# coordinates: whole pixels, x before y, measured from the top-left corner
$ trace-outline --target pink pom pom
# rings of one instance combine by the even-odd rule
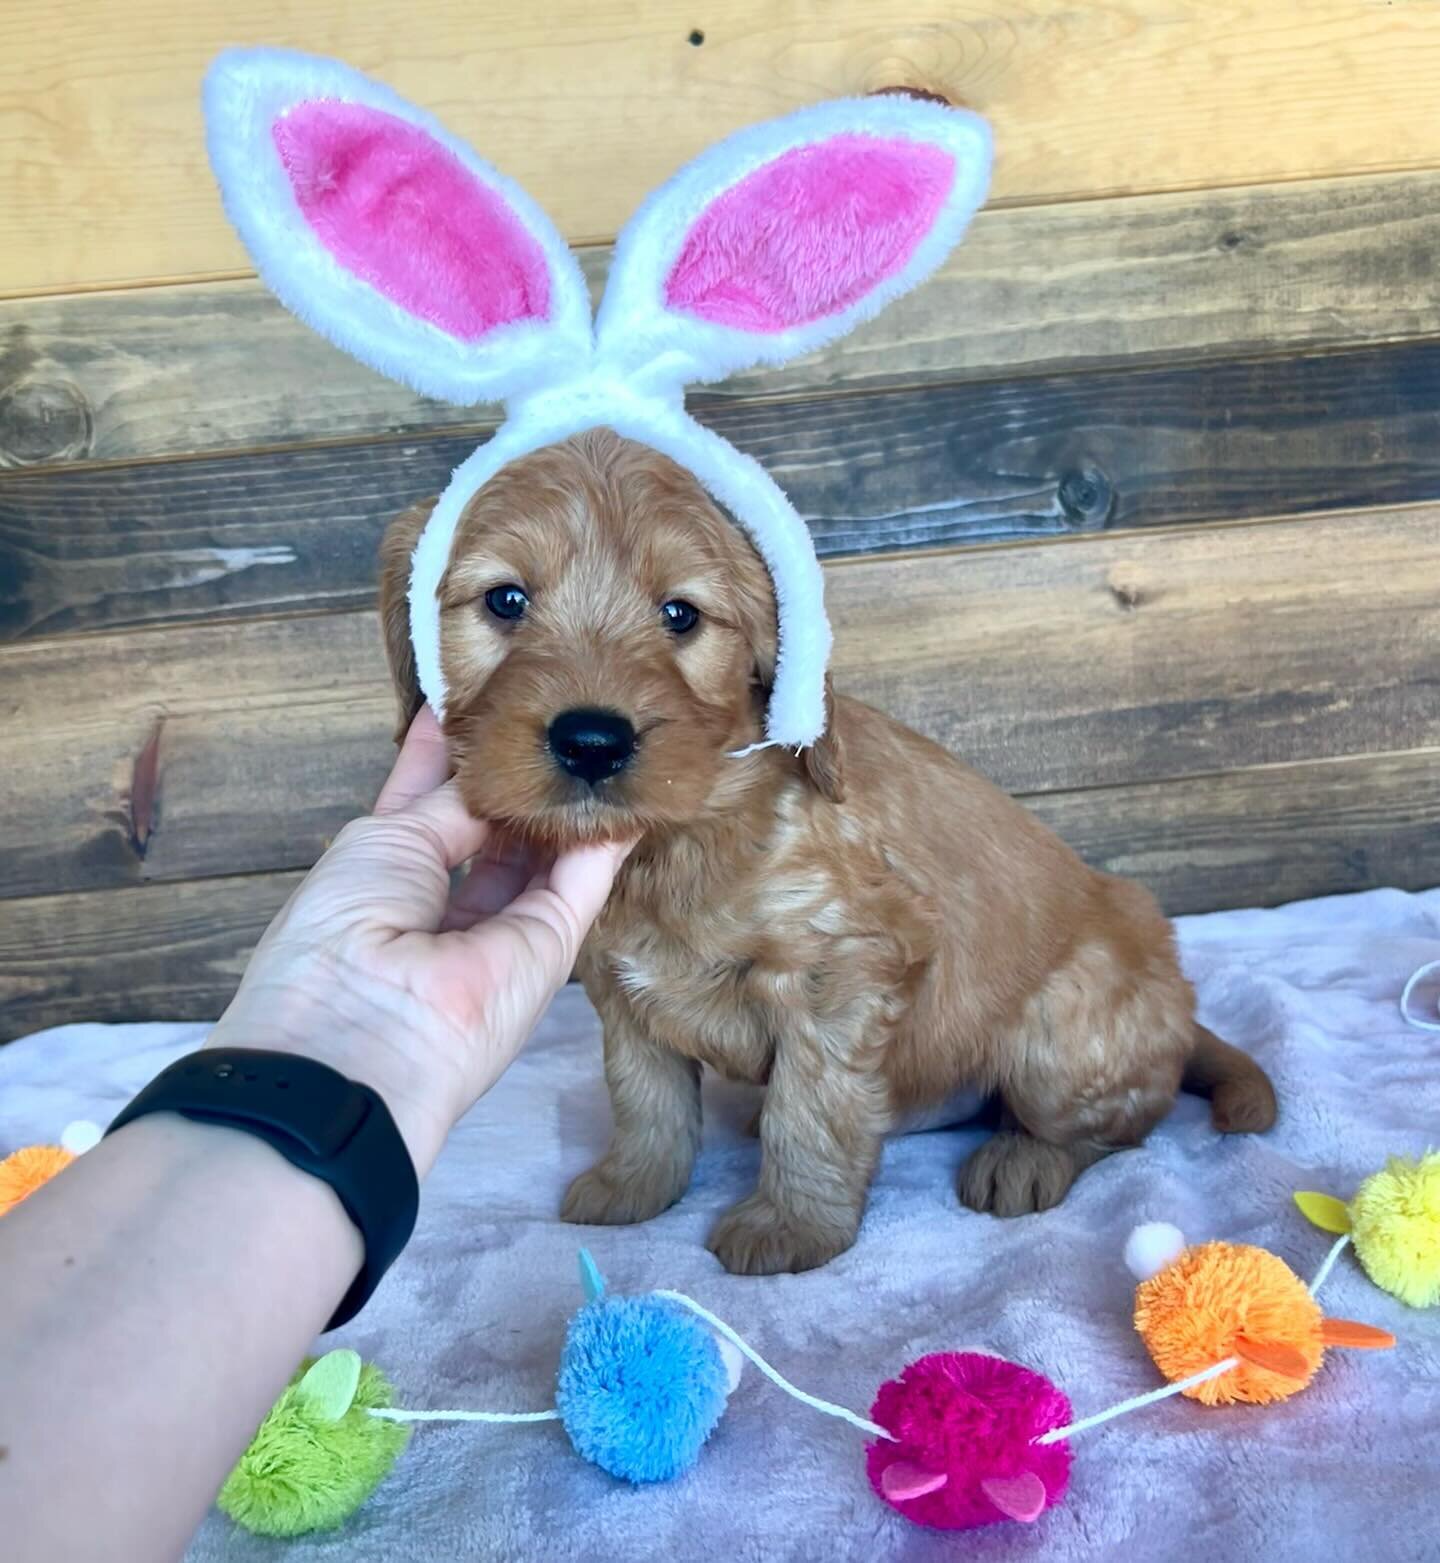
[[[867,1447],[867,1475],[880,1498],[915,1523],[946,1529],[971,1529],[1007,1519],[1032,1520],[1063,1497],[1068,1484],[1071,1453],[1067,1440],[1038,1446],[1033,1439],[1072,1420],[1070,1401],[1051,1381],[1022,1366],[984,1353],[933,1353],[908,1365],[901,1376],[882,1384],[871,1411],[871,1419],[894,1434],[895,1442],[877,1440]]]

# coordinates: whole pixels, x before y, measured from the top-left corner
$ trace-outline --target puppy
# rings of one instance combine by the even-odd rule
[[[721,1217],[708,1245],[731,1272],[758,1274],[821,1266],[854,1243],[883,1136],[905,1117],[971,1086],[999,1096],[1003,1126],[959,1171],[958,1196],[970,1208],[1009,1217],[1055,1205],[1080,1172],[1111,1152],[1139,1144],[1185,1086],[1208,1095],[1221,1130],[1265,1130],[1276,1115],[1272,1087],[1258,1065],[1199,1026],[1167,922],[1145,889],[1092,870],[1010,798],[934,744],[856,700],[828,695],[828,731],[810,750],[730,754],[761,736],[778,634],[771,580],[749,542],[681,466],[609,431],[592,431],[512,462],[477,493],[462,518],[441,594],[441,656],[450,694],[445,729],[463,796],[470,811],[543,848],[632,835],[640,838],[582,952],[578,974],[601,1017],[615,1134],[606,1155],[570,1186],[561,1215],[585,1225],[647,1221],[684,1194],[701,1135],[701,1065],[765,1088],[758,1188]],[[399,517],[383,542],[382,616],[405,719],[420,705],[405,611],[409,558],[433,500]]]

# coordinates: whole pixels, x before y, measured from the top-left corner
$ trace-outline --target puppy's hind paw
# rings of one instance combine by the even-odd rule
[[[1225,1081],[1216,1087],[1211,1098],[1211,1118],[1216,1129],[1224,1133],[1262,1133],[1273,1127],[1277,1116],[1276,1096],[1270,1082],[1262,1077],[1258,1080],[1249,1078]]]

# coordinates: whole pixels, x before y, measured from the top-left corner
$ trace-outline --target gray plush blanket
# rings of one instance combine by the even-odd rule
[[[549,1406],[566,1319],[579,1302],[575,1251],[583,1236],[614,1289],[679,1288],[717,1311],[800,1386],[865,1413],[880,1382],[923,1353],[972,1345],[1033,1365],[1067,1389],[1080,1416],[1159,1382],[1130,1321],[1132,1286],[1119,1257],[1127,1232],[1141,1220],[1173,1220],[1194,1241],[1218,1236],[1270,1246],[1308,1278],[1329,1241],[1292,1208],[1291,1190],[1310,1187],[1346,1195],[1390,1153],[1416,1153],[1440,1140],[1440,1039],[1404,1026],[1395,1003],[1407,973],[1440,955],[1440,891],[1410,896],[1389,892],[1185,921],[1181,940],[1209,1025],[1262,1059],[1280,1089],[1282,1122],[1264,1138],[1220,1138],[1201,1103],[1186,1098],[1143,1150],[1114,1157],[1084,1176],[1060,1209],[1007,1224],[959,1209],[952,1177],[979,1131],[951,1130],[904,1136],[888,1145],[859,1243],[819,1273],[760,1280],[728,1277],[702,1246],[715,1215],[752,1186],[759,1151],[742,1130],[754,1102],[741,1088],[708,1086],[706,1140],[691,1193],[649,1225],[581,1233],[555,1218],[566,1182],[603,1150],[609,1126],[595,1019],[576,990],[562,995],[526,1055],[460,1127],[425,1191],[416,1238],[365,1313],[339,1336],[392,1375],[404,1405],[524,1410]],[[420,1426],[397,1471],[343,1531],[294,1543],[260,1542],[214,1514],[192,1547],[194,1563],[336,1559],[616,1563],[644,1559],[869,1563],[879,1559],[1078,1560],[1440,1560],[1440,1310],[1413,1312],[1372,1286],[1347,1254],[1325,1288],[1326,1310],[1392,1328],[1401,1344],[1390,1353],[1332,1353],[1311,1389],[1278,1407],[1209,1409],[1176,1398],[1077,1438],[1070,1496],[1037,1522],[959,1535],[918,1530],[879,1503],[864,1480],[861,1435],[786,1398],[749,1369],[696,1469],[673,1484],[634,1490],[580,1461],[557,1426]],[[0,1051],[0,1151],[54,1133],[71,1117],[105,1118],[203,1027],[66,1027]]]

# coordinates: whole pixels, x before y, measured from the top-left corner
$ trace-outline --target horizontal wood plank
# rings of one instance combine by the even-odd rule
[[[1094,866],[1146,883],[1172,915],[1281,904],[1291,900],[1387,887],[1415,890],[1440,883],[1440,750],[1380,754],[1292,767],[1261,767],[1168,782],[1039,795],[1023,801]]]
[[[1172,914],[1275,904],[1297,896],[1343,893],[1381,885],[1418,889],[1440,880],[1440,750],[1238,772],[1166,783],[1049,794],[1026,801],[1095,866],[1136,877],[1150,886]],[[215,1018],[228,1000],[257,938],[301,877],[298,873],[273,873],[47,896],[9,902],[0,921],[0,1041],[63,1022]]]
[[[1119,535],[937,555],[903,555],[848,562],[830,568],[827,595],[837,632],[836,682],[939,740],[1016,794],[1062,792],[1440,745],[1440,596],[1440,509],[1430,508],[1240,526]],[[360,611],[22,643],[0,649],[7,732],[24,736],[0,752],[0,791],[7,799],[7,830],[0,844],[0,885],[10,897],[307,865],[342,821],[368,804],[389,761],[393,709],[374,613]]]
[[[1440,291],[1423,285],[1440,253],[1440,172],[1421,173],[985,211],[941,274],[838,343],[793,365],[747,372],[705,393],[709,397],[870,388],[959,379],[996,379],[1079,367],[1267,351],[1315,350],[1440,334]],[[293,318],[254,280],[0,301],[0,468],[128,460],[447,429],[475,423],[474,415],[418,396],[352,361]],[[581,255],[597,295],[610,261],[608,249]]]
[[[712,403],[702,417],[773,471],[807,520],[823,557],[934,546],[1411,502],[1440,497],[1440,340],[1332,354],[1034,378],[794,400]],[[0,477],[0,639],[368,605],[374,599],[375,551],[387,520],[418,498],[437,491],[472,447],[471,436],[441,436],[108,469]]]
[[[372,72],[431,111],[534,194],[573,241],[607,240],[655,183],[724,133],[805,103],[893,86],[920,86],[987,113],[997,131],[996,198],[1009,203],[1260,182],[1440,165],[1440,124],[1431,107],[1440,64],[1440,7],[1355,0],[1232,0],[1222,7],[1169,0],[1113,0],[1081,7],[1048,0],[908,0],[903,9],[862,0],[646,1],[555,0],[520,9],[502,0],[412,0],[403,8],[324,1],[236,0],[224,6],[132,0],[121,27],[106,0],[12,0],[0,14],[0,166],[7,168],[6,241],[0,252],[0,291],[28,292],[223,273],[247,264],[223,219],[205,158],[197,92],[204,68],[219,47],[237,42],[284,45],[337,55]]]
[[[8,903],[0,925],[0,1043],[54,1025],[83,1021],[110,1022],[215,1019],[232,996],[259,936],[303,875],[261,874],[152,886],[114,892],[48,896]]]

